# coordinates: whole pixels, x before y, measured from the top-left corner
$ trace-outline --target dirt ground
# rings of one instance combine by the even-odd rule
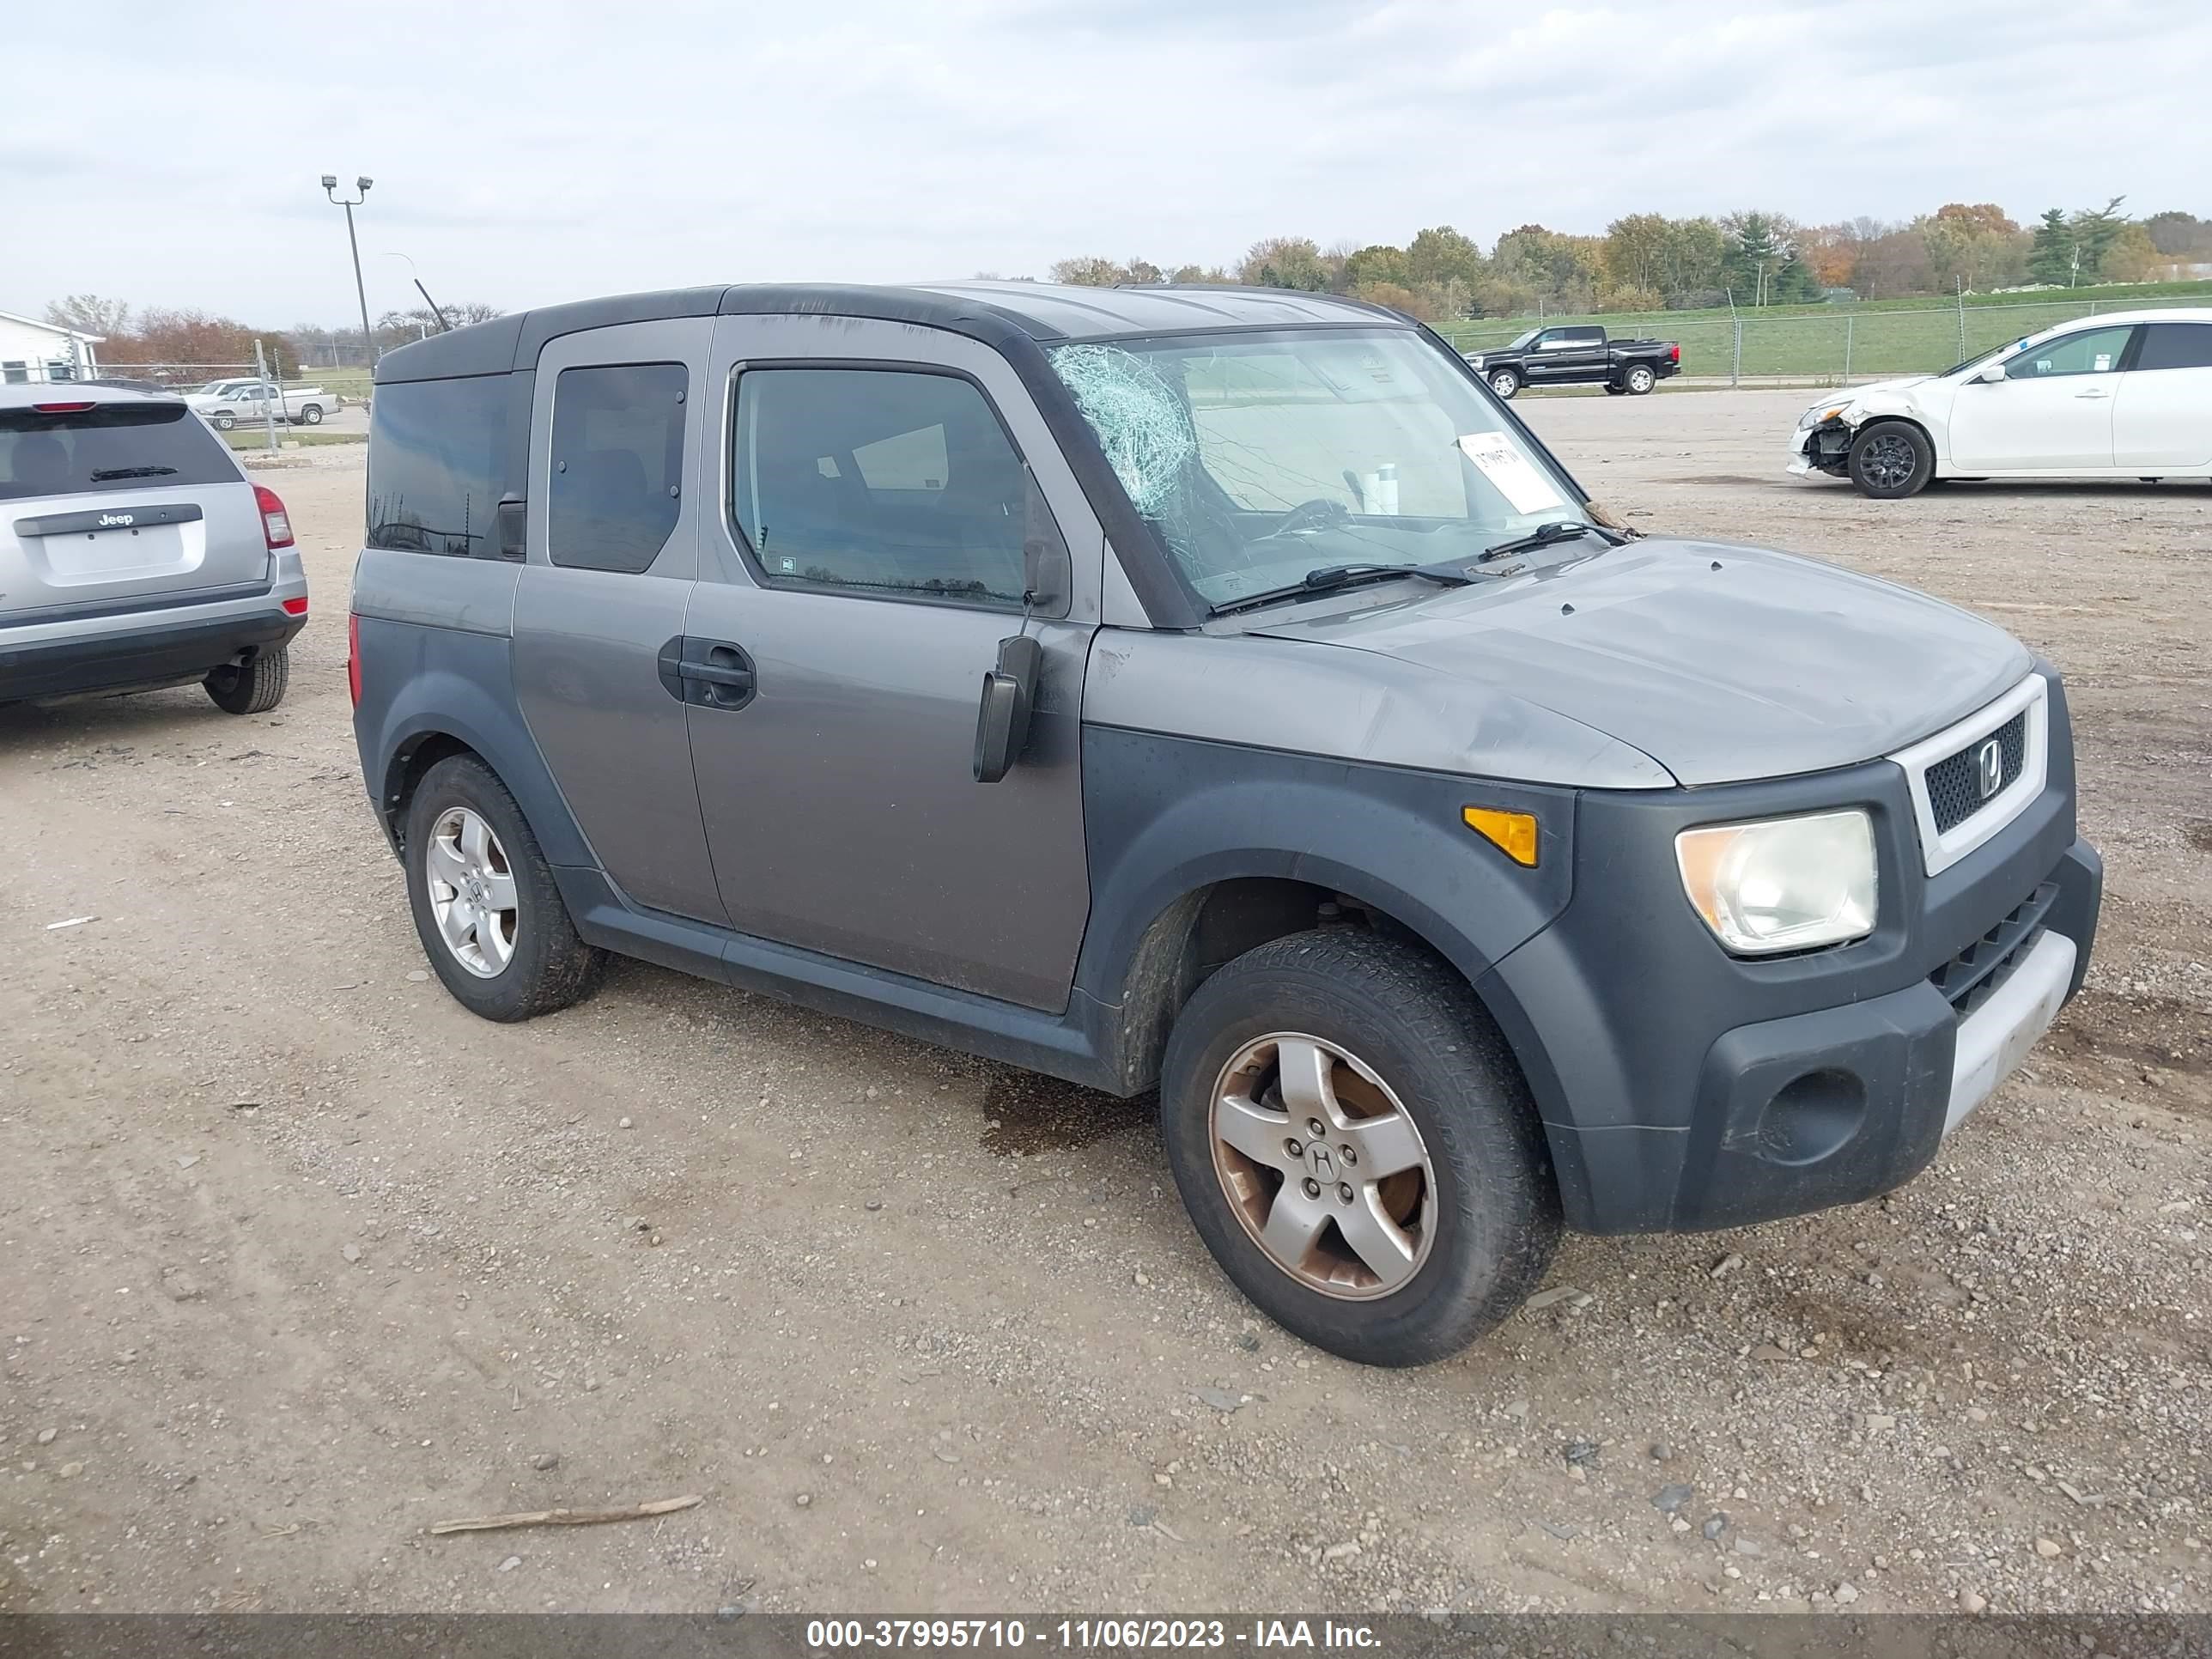
[[[1917,1181],[1881,1203],[1722,1236],[1568,1241],[1541,1301],[1462,1358],[1410,1374],[1362,1370],[1257,1323],[1180,1215],[1144,1109],[632,963],[580,1009],[519,1028],[477,1022],[426,977],[400,884],[359,785],[344,683],[344,596],[363,495],[359,450],[316,453],[268,478],[287,496],[316,589],[288,702],[271,717],[233,720],[190,690],[0,720],[0,1609],[2212,1609],[2212,489],[1953,487],[1897,504],[1782,476],[1784,441],[1805,392],[1528,400],[1524,410],[1593,489],[1647,527],[1772,544],[1925,586],[2013,629],[2068,673],[2080,750],[2082,825],[2109,860],[2106,917],[2087,988],[2055,1034]],[[698,1495],[696,1509],[625,1526],[430,1537],[429,1522],[486,1512]]]

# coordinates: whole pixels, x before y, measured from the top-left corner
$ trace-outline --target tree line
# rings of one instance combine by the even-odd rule
[[[1406,245],[1322,247],[1310,237],[1271,237],[1255,243],[1234,269],[1092,258],[1062,259],[1050,268],[1053,281],[1087,285],[1139,285],[1169,282],[1260,285],[1345,295],[1389,307],[1431,323],[1488,316],[1651,311],[1798,303],[1832,297],[1886,299],[2042,284],[2156,281],[2184,274],[2190,264],[2212,260],[2212,220],[2174,210],[2132,220],[2117,197],[2098,210],[2050,210],[2026,229],[1992,204],[1949,204],[1903,222],[1863,217],[1835,224],[1804,225],[1779,212],[1748,210],[1716,217],[1631,214],[1611,222],[1603,235],[1574,234],[1530,223],[1503,233],[1486,253],[1474,239],[1449,225],[1422,230]]]
[[[45,307],[46,321],[104,338],[96,349],[101,368],[121,374],[137,367],[206,368],[211,370],[250,368],[257,340],[261,343],[274,374],[291,376],[309,367],[366,367],[372,360],[358,328],[336,330],[306,322],[284,329],[261,328],[198,308],[154,307],[135,309],[127,302],[82,293],[54,301]],[[376,349],[380,352],[441,331],[438,319],[425,307],[386,312],[374,326]],[[501,316],[501,309],[479,301],[442,306],[446,324],[456,327]]]

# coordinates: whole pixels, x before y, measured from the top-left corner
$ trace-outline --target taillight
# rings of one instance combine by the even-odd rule
[[[294,545],[295,541],[287,511],[282,501],[274,491],[257,483],[253,488],[256,501],[262,518],[266,545],[271,550]]]
[[[358,708],[362,695],[362,678],[359,635],[359,617],[357,613],[349,613],[348,632],[348,681],[352,706]]]
[[[1680,352],[1679,343],[1671,343],[1668,349],[1670,361],[1678,366],[1680,360]]]

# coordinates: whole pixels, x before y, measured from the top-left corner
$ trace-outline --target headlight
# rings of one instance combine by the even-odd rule
[[[1864,811],[1854,809],[1811,816],[1689,830],[1676,836],[1678,863],[1688,898],[1723,945],[1737,954],[1760,955],[1836,944],[1863,937],[1873,930],[1877,908],[1877,867],[1869,817]]]
[[[1798,430],[1807,430],[1839,416],[1850,406],[1846,404],[1816,405],[1806,411],[1798,423]]]

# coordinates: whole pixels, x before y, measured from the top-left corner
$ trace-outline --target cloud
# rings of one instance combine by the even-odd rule
[[[88,61],[95,88],[16,82],[0,112],[0,187],[15,213],[0,307],[33,311],[57,294],[88,290],[264,319],[345,316],[353,296],[343,223],[315,182],[325,170],[377,179],[357,217],[373,309],[406,299],[404,252],[436,294],[518,307],[586,294],[710,281],[1035,273],[1073,253],[1228,264],[1263,234],[1401,242],[1422,226],[1452,222],[1486,242],[1522,222],[1592,232],[1626,211],[1714,212],[1759,204],[1807,220],[1909,216],[1949,200],[1996,200],[2019,216],[2127,192],[2133,208],[2203,210],[2200,102],[2212,76],[2212,21],[2193,3],[1862,0],[1851,6],[1673,0],[1510,10],[1453,0],[944,0],[927,7],[860,0],[831,6],[381,3],[373,9],[176,3],[107,7],[96,35],[54,8],[25,9],[9,22],[20,59]]]

